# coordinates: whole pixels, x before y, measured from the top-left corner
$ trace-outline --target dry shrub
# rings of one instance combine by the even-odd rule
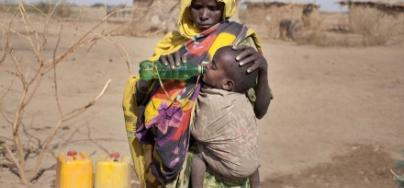
[[[68,17],[72,15],[73,13],[73,7],[74,5],[62,1],[54,3],[50,3],[46,1],[47,2],[38,2],[34,4],[24,4],[24,6],[27,12],[30,13],[42,14],[43,15],[49,14],[53,11],[54,11],[52,15],[60,17]],[[4,4],[0,3],[0,11],[6,13],[13,13],[18,12],[18,5],[16,4]]]
[[[151,1],[143,0],[139,0],[135,2],[133,9],[133,19],[130,27],[128,27],[125,33],[136,36],[146,36],[162,34],[166,33],[173,30],[177,29],[176,21],[178,17],[179,9],[179,0],[159,0]]]
[[[332,22],[334,16],[335,21],[335,15],[329,18],[329,23],[321,23],[322,27],[309,29],[309,31],[305,30],[295,41],[299,44],[311,44],[319,46],[342,46],[346,47],[351,46],[364,46],[387,45],[396,43],[398,44],[404,42],[404,15],[399,13],[389,12],[384,12],[374,8],[366,7],[351,7],[351,8],[346,18],[341,16],[341,20]]]
[[[8,13],[17,11],[18,8],[17,5],[11,4],[4,4],[0,3],[0,12],[4,13]]]
[[[363,36],[362,44],[365,46],[378,45],[384,45],[391,39],[396,35],[403,32],[402,28],[402,22],[400,25],[400,20],[396,17],[400,15],[395,15],[392,13],[384,12],[374,8],[366,7],[351,7],[349,14],[350,23],[350,27],[353,33],[359,34]]]
[[[307,44],[314,45],[324,47],[331,47],[340,46],[345,47],[362,46],[362,38],[360,35],[350,34],[334,33],[326,32],[319,30],[313,30],[315,31],[311,31],[307,32],[300,37],[295,40],[296,44],[303,45]]]
[[[101,3],[95,3],[90,6],[93,8],[104,8],[105,6],[105,4]]]
[[[362,37],[359,35],[352,34],[350,30],[347,27],[346,20],[342,17],[338,18],[339,15],[325,15],[323,12],[322,16],[324,20],[316,19],[316,24],[310,27],[306,27],[302,29],[298,36],[294,40],[297,44],[302,45],[307,44],[325,47],[341,46],[345,47],[356,46],[362,46],[361,41]],[[317,15],[318,19],[321,16]],[[337,21],[333,20],[337,18]]]
[[[48,14],[54,11],[54,13],[53,15],[60,17],[68,17],[72,15],[73,11],[72,6],[73,8],[73,5],[65,2],[63,1],[62,1],[59,3],[40,2],[39,2],[33,5],[32,8],[28,8],[33,12],[39,11],[42,13]]]
[[[70,57],[75,55],[80,48],[93,46],[97,41],[102,40],[112,44],[120,50],[120,54],[127,64],[128,70],[132,70],[129,55],[124,47],[108,36],[116,29],[100,30],[112,13],[106,16],[83,33],[64,49],[59,46],[62,38],[63,22],[59,27],[55,43],[51,44],[50,25],[55,13],[54,9],[47,14],[33,18],[27,14],[27,10],[22,1],[18,1],[17,12],[8,15],[11,19],[5,23],[0,22],[0,64],[1,74],[8,73],[13,81],[0,89],[0,122],[9,128],[10,132],[0,135],[0,170],[7,169],[20,178],[20,181],[28,187],[36,183],[45,172],[54,168],[56,164],[46,167],[44,163],[49,155],[56,156],[55,151],[61,144],[54,142],[69,121],[73,120],[95,105],[108,88],[111,80],[108,80],[99,94],[91,100],[68,111],[61,101],[57,73],[56,69]],[[53,97],[57,104],[54,108],[47,107],[49,114],[56,113],[58,114],[54,122],[48,122],[40,128],[51,129],[41,136],[34,134],[35,129],[27,122],[33,109],[32,107],[39,93],[46,93],[41,86],[47,78],[51,78],[53,93]],[[20,53],[21,49],[18,44],[22,41],[27,42],[29,54],[33,54],[33,58],[25,58],[26,54]],[[11,100],[17,95],[18,100]],[[12,105],[5,105],[6,101]],[[38,21],[40,24],[34,26]]]
[[[324,14],[314,10],[308,14],[304,14],[304,7],[300,5],[288,4],[283,3],[279,4],[275,3],[265,3],[262,5],[248,5],[245,9],[240,11],[240,17],[241,21],[246,23],[254,28],[261,37],[279,38],[288,40],[289,39],[295,41],[299,44],[311,44],[319,46],[368,46],[398,44],[404,42],[404,14],[399,12],[390,11],[386,11],[375,8],[363,6],[351,6],[348,14]],[[286,27],[284,23],[289,23]]]

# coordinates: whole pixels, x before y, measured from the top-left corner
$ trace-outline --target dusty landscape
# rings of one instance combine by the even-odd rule
[[[394,160],[403,160],[404,140],[404,45],[394,43],[389,45],[366,47],[319,47],[312,45],[296,45],[295,43],[269,39],[262,39],[264,54],[269,62],[269,81],[275,97],[266,116],[258,121],[262,187],[281,188],[398,188],[389,169],[394,169]],[[63,112],[68,112],[89,102],[100,92],[108,79],[112,80],[107,90],[94,106],[77,117],[64,123],[51,144],[42,164],[42,168],[48,168],[31,187],[46,188],[54,186],[56,171],[54,167],[56,155],[72,149],[89,153],[95,160],[109,152],[116,151],[128,156],[129,150],[121,105],[123,89],[127,78],[133,73],[137,72],[137,63],[151,56],[155,44],[161,36],[141,37],[113,34],[101,39],[83,44],[80,49],[68,55],[66,59],[58,65],[56,70],[59,101]],[[58,106],[55,97],[54,73],[50,72],[44,76],[35,96],[26,108],[23,123],[25,131],[23,138],[26,147],[35,146],[35,138],[43,139],[50,133],[59,120]],[[47,42],[43,51],[46,58],[52,59],[56,44],[59,44],[57,54],[65,50],[98,23],[97,19],[87,19],[84,15],[82,20],[55,19],[50,22],[47,36]],[[21,85],[14,74],[15,68],[11,57],[7,57],[0,65],[0,83],[1,109],[7,117],[12,117],[16,110],[21,92]],[[10,31],[9,41],[25,73],[32,76],[30,69],[35,62],[29,41]],[[0,13],[1,32],[0,45],[0,58],[3,53],[7,26],[13,18],[12,27],[27,36],[34,34],[27,33],[20,18],[11,14]],[[24,187],[17,176],[4,164],[0,169],[0,185],[7,188]],[[12,131],[4,115],[0,119],[0,132],[1,146],[0,161],[6,161],[3,144],[11,144]],[[99,34],[107,31],[123,29],[126,25],[108,21],[99,26],[91,35]],[[32,28],[42,28],[45,18],[35,15],[28,18]],[[27,170],[34,164],[28,156]],[[135,177],[131,184],[137,188]],[[61,38],[58,43],[59,30]]]

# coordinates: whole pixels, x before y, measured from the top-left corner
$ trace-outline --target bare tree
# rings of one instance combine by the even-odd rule
[[[50,21],[59,3],[56,3],[52,10],[48,13],[41,14],[45,19],[41,32],[32,26],[32,22],[29,18],[22,0],[18,0],[18,18],[23,23],[24,31],[19,31],[13,28],[13,19],[6,25],[0,23],[0,26],[3,30],[1,37],[0,65],[7,61],[13,64],[13,70],[8,72],[14,77],[14,82],[6,89],[4,93],[0,93],[0,111],[1,115],[10,128],[10,137],[0,137],[0,155],[4,156],[4,160],[0,161],[0,166],[9,168],[11,172],[19,176],[22,183],[29,185],[40,177],[49,167],[42,167],[45,155],[49,151],[51,144],[65,123],[80,116],[84,112],[95,105],[104,94],[112,81],[108,79],[100,92],[86,103],[66,113],[63,109],[59,95],[57,76],[57,66],[62,63],[79,49],[84,46],[93,44],[96,40],[104,40],[113,44],[120,50],[121,56],[127,64],[129,70],[131,70],[129,55],[124,47],[109,37],[112,31],[97,33],[96,31],[105,21],[111,15],[116,12],[112,12],[82,35],[79,39],[75,41],[65,50],[59,52],[60,43],[62,36],[63,26],[61,25],[59,29],[56,44],[53,48],[52,54],[46,54],[45,47],[48,43],[48,31]],[[38,138],[28,132],[24,124],[24,120],[26,112],[34,97],[37,93],[46,75],[52,75],[54,88],[54,97],[57,105],[56,108],[59,115],[58,120],[52,127],[50,133],[44,138]],[[26,64],[16,51],[10,39],[10,33],[28,42],[35,59],[30,65],[28,70]],[[4,108],[3,103],[15,82],[19,83],[21,88],[16,92],[20,94],[18,102],[14,110]],[[30,159],[34,159],[34,165],[32,169],[27,169],[26,161]]]

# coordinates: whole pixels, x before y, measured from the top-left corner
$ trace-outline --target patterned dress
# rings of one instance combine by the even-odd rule
[[[189,146],[190,134],[190,125],[196,102],[197,97],[200,91],[199,77],[185,81],[166,81],[161,84],[156,84],[156,87],[151,91],[145,106],[144,113],[139,115],[136,127],[136,137],[142,143],[153,145],[152,160],[150,166],[151,173],[157,178],[160,183],[165,184],[171,182],[176,179],[182,168],[186,157]],[[243,30],[243,26],[235,22],[229,22],[225,21],[216,25],[197,35],[193,39],[186,42],[180,50],[181,55],[185,55],[188,63],[197,65],[203,62],[210,62],[216,50],[224,46],[231,45],[234,43],[237,36],[246,34]]]

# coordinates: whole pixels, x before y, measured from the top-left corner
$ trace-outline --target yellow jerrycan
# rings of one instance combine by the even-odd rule
[[[78,153],[73,150],[67,152],[67,155],[59,155],[57,161],[57,175],[56,188],[92,188],[93,184],[92,167],[92,162],[88,155],[84,153]]]
[[[96,162],[95,184],[95,188],[130,188],[129,175],[129,165],[128,163],[129,159],[121,157],[118,152],[112,152],[110,156]]]

